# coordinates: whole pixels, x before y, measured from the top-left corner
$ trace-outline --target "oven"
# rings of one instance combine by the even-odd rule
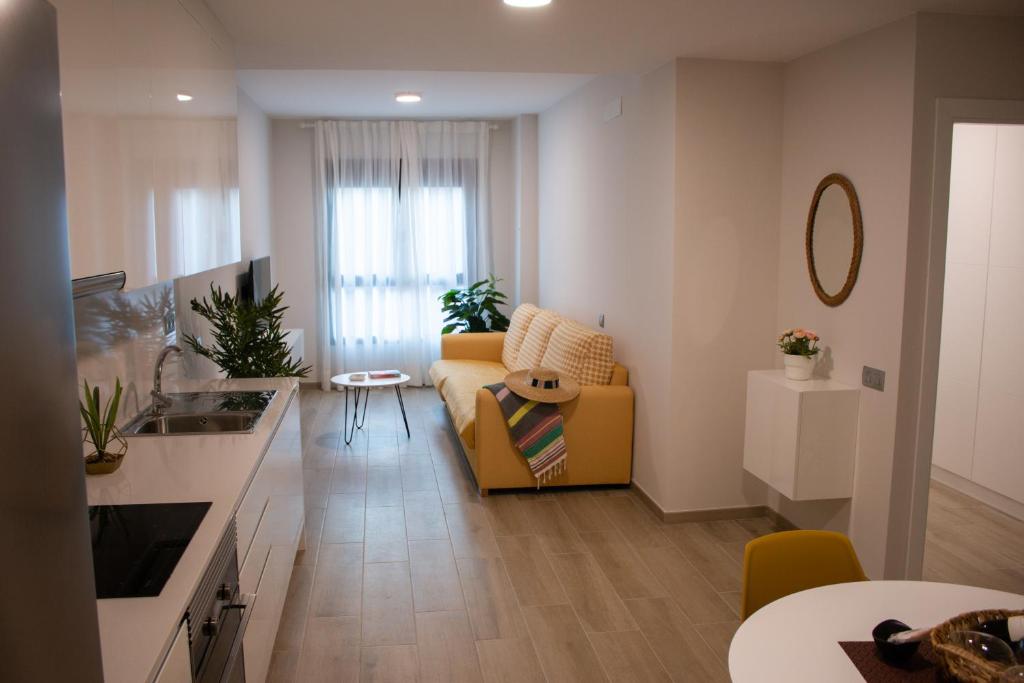
[[[239,575],[236,548],[238,536],[233,518],[229,527],[218,546],[212,562],[191,602],[186,616],[187,620],[193,681],[200,683],[245,683],[243,636],[254,606],[255,595],[239,593]]]

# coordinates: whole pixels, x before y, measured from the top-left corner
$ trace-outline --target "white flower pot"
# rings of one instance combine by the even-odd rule
[[[808,380],[812,377],[813,371],[816,361],[816,356],[810,356],[792,355],[784,354],[785,376],[789,379],[803,381]]]

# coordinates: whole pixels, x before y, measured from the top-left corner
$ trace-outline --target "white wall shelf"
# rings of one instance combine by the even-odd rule
[[[859,389],[832,380],[820,379],[797,381],[786,379],[782,370],[760,370],[748,372],[744,457],[744,468],[791,500],[847,499],[852,496],[859,409]]]

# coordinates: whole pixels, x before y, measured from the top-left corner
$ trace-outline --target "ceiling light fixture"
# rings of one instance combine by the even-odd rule
[[[552,0],[502,0],[506,5],[519,8],[535,8],[550,5]]]
[[[180,92],[176,94],[176,99],[180,102],[188,102],[193,100],[193,96],[185,92]]]
[[[396,102],[403,103],[418,103],[422,101],[422,97],[419,93],[411,92],[400,92],[395,95]]]

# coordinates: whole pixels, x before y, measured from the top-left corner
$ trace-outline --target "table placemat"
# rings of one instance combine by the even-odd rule
[[[930,642],[925,640],[913,657],[898,665],[889,664],[881,658],[873,641],[862,642],[852,641],[838,643],[868,683],[908,682],[933,683],[946,680],[936,661]]]

